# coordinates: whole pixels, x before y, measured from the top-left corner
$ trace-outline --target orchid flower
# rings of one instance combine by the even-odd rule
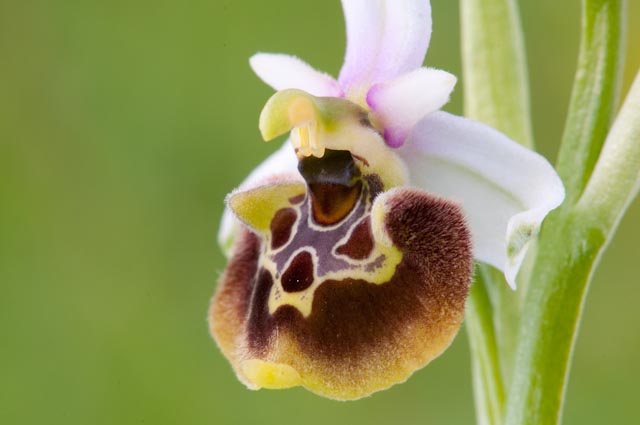
[[[546,215],[564,200],[564,189],[559,178],[547,160],[484,124],[439,111],[448,101],[457,79],[445,71],[421,67],[430,40],[431,16],[429,0],[342,0],[347,30],[346,59],[337,80],[290,55],[259,53],[250,59],[251,66],[261,79],[278,91],[265,105],[258,124],[265,141],[290,132],[290,140],[263,163],[228,198],[220,232],[220,243],[231,258],[212,302],[210,320],[212,334],[239,377],[250,388],[284,388],[301,385],[323,396],[340,399],[356,399],[403,381],[446,349],[456,334],[463,319],[474,259],[502,270],[508,283],[515,289],[517,273],[529,245]]]

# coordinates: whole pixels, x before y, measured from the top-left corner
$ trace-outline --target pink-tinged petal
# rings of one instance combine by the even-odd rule
[[[248,190],[267,183],[274,183],[281,180],[281,176],[286,176],[288,181],[295,180],[302,180],[297,170],[298,160],[288,139],[285,144],[271,155],[249,174],[239,187],[238,190]],[[218,241],[225,254],[229,257],[232,248],[240,229],[240,223],[228,207],[225,207],[218,235]]]
[[[369,80],[373,72],[384,33],[385,0],[342,0],[342,4],[345,18],[347,38],[345,60],[339,76],[339,81],[343,88],[355,86],[362,81]]]
[[[373,82],[385,81],[412,70],[421,66],[423,62],[429,45],[432,27],[430,0],[386,0],[385,27],[383,41],[378,58],[377,68],[374,77]]]
[[[432,26],[430,4],[428,0],[342,0],[347,30],[347,45],[345,61],[338,80],[346,92],[394,78],[421,66],[429,44]]]
[[[451,93],[457,81],[456,77],[447,72],[430,68],[420,68],[409,73],[403,75],[394,80],[374,85],[367,94],[366,101],[379,120],[384,129],[385,140],[392,148],[401,146],[415,125],[427,115],[439,109],[448,102]]]
[[[316,96],[321,96],[342,97],[342,91],[337,81],[329,75],[316,70],[308,64],[296,57],[284,54],[261,53],[257,53],[250,58],[250,64],[255,73],[267,84],[276,90],[292,89],[300,89]]]
[[[407,163],[412,184],[434,193],[461,203],[471,228],[476,259],[502,269],[511,287],[515,287],[516,276],[530,242],[535,237],[543,220],[547,214],[561,204],[564,198],[564,187],[556,172],[544,157],[523,147],[496,130],[477,122],[439,111],[431,114],[417,124],[404,146],[396,151]]]

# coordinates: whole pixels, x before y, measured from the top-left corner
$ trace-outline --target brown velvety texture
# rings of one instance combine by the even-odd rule
[[[274,250],[279,248],[286,244],[291,235],[292,227],[297,217],[297,214],[295,210],[291,208],[285,208],[276,212],[275,216],[271,222],[270,229],[272,237],[271,248]]]
[[[243,228],[238,236],[231,260],[221,277],[209,311],[210,331],[224,354],[231,362],[235,361],[239,335],[243,334],[252,293],[254,289],[258,262],[260,251],[260,240],[258,236]]]
[[[343,399],[358,398],[404,380],[413,372],[437,356],[450,344],[462,321],[473,265],[470,236],[459,207],[453,203],[414,189],[402,188],[383,193],[377,201],[384,202],[384,226],[394,244],[402,253],[402,259],[390,281],[377,285],[361,280],[324,281],[314,294],[311,314],[306,318],[295,308],[289,305],[280,306],[273,314],[269,314],[268,299],[273,280],[268,271],[256,269],[258,258],[256,237],[245,232],[221,281],[211,309],[212,332],[230,361],[256,358],[290,365],[299,372],[306,387],[325,396]]]

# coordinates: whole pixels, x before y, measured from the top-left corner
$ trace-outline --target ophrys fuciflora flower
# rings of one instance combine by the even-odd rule
[[[284,388],[301,385],[319,394],[338,399],[356,399],[404,380],[447,348],[461,325],[475,258],[503,270],[512,287],[529,244],[547,213],[561,203],[565,193],[558,176],[545,159],[483,124],[438,111],[447,101],[457,79],[444,71],[421,67],[432,29],[428,0],[385,1],[343,0],[348,38],[346,59],[338,80],[316,71],[298,59],[286,55],[258,54],[250,62],[260,77],[279,91],[268,101],[260,117],[260,130],[266,141],[291,131],[290,140],[251,174],[229,197],[219,239],[230,261],[221,279],[210,310],[211,332],[241,380],[250,388]]]

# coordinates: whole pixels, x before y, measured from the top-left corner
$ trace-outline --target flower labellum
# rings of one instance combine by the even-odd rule
[[[250,388],[285,388],[301,385],[318,394],[337,399],[356,399],[403,381],[446,349],[461,325],[475,258],[501,269],[512,287],[528,246],[547,213],[561,203],[565,194],[558,176],[545,159],[485,125],[438,111],[448,100],[456,80],[450,73],[420,67],[428,46],[431,29],[430,5],[427,0],[343,0],[348,39],[345,63],[337,81],[290,55],[257,54],[250,63],[260,77],[279,91],[267,102],[260,117],[260,130],[265,141],[290,132],[290,141],[258,167],[237,190],[228,196],[219,239],[230,258],[213,299],[209,316],[212,335],[240,378]]]

